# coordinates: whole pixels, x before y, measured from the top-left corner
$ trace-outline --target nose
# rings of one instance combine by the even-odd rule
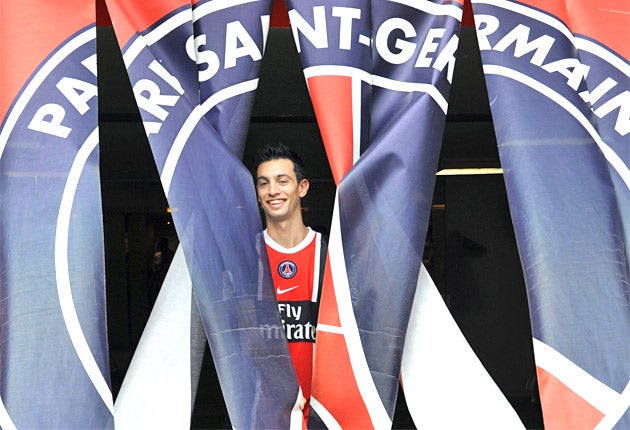
[[[270,181],[269,186],[269,194],[273,195],[277,193],[278,187],[275,181]]]

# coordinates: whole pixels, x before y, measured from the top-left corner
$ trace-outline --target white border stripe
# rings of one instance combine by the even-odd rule
[[[318,323],[317,327],[317,331],[320,332],[326,332],[330,333],[343,335],[344,331],[342,327],[331,325]]]
[[[68,250],[69,227],[72,208],[76,191],[83,169],[88,158],[98,144],[98,128],[95,128],[78,151],[68,175],[61,201],[57,221],[55,244],[55,265],[58,296],[61,310],[67,330],[79,359],[93,384],[105,404],[113,415],[113,401],[111,391],[94,358],[81,327],[73,300],[69,273]]]
[[[426,0],[387,0],[393,3],[401,4],[429,14],[441,16],[439,15],[454,17],[457,21],[461,21],[463,11],[463,7],[459,7],[454,5],[446,5],[433,3]]]
[[[508,10],[522,15],[545,24],[555,29],[560,32],[569,40],[573,42],[574,36],[565,24],[561,21],[545,13],[535,10],[528,6],[521,5],[512,1],[500,0],[472,0],[472,4],[485,4]]]
[[[343,329],[350,360],[357,385],[375,428],[391,428],[392,423],[378,393],[369,369],[359,334],[351,300],[343,247],[339,215],[339,207],[338,194],[335,199],[330,240],[328,250],[335,294],[339,312],[339,317],[342,329]]]
[[[178,246],[141,337],[128,368],[115,402],[115,430],[158,429],[180,429],[189,427],[193,405],[191,395],[191,351],[200,349],[200,343],[206,344],[205,336],[201,341],[192,335],[191,309],[193,302],[192,284],[182,247]]]
[[[17,429],[6,409],[1,397],[0,398],[0,428],[6,430],[17,430]]]
[[[454,168],[452,169],[443,169],[437,172],[435,176],[446,176],[469,175],[476,175],[499,174],[503,174],[503,168]]]
[[[125,66],[129,67],[137,57],[145,48],[158,42],[164,37],[169,34],[175,29],[188,23],[192,24],[196,20],[200,19],[209,14],[232,7],[240,5],[254,2],[259,0],[214,0],[194,9],[190,8],[183,10],[170,18],[146,35],[137,34],[136,38],[128,48],[123,55]]]
[[[405,398],[416,429],[526,429],[519,417],[470,346],[450,312],[425,267],[421,264],[406,335],[401,365],[401,375]]]
[[[448,103],[445,98],[434,85],[423,83],[412,83],[394,80],[379,76],[374,76],[373,85],[379,86],[387,89],[405,92],[423,92],[429,95],[438,105],[445,114],[447,113]]]
[[[428,94],[438,105],[442,111],[446,114],[448,107],[448,103],[446,99],[434,85],[423,83],[418,83],[399,81],[393,80],[385,77],[374,75],[360,69],[346,66],[325,65],[309,67],[304,69],[304,74],[307,80],[312,77],[319,76],[346,76],[362,80],[371,85],[402,92],[422,92]]]
[[[9,113],[3,128],[0,131],[0,158],[1,158],[10,134],[23,111],[39,87],[55,68],[67,57],[77,49],[96,38],[96,29],[93,27],[80,34],[56,51],[50,59],[44,63],[24,89],[24,90]]]
[[[605,61],[626,75],[630,77],[630,64],[610,51],[599,45],[587,39],[576,36],[573,44],[580,50],[590,53]]]
[[[617,409],[619,403],[622,399],[621,395],[588,373],[550,346],[533,337],[533,346],[536,365],[548,372],[589,403],[605,414],[609,411]]]
[[[307,80],[312,77],[321,76],[345,76],[361,80],[371,84],[372,82],[372,75],[364,70],[348,66],[328,65],[319,65],[305,68],[303,71],[304,75]]]
[[[603,140],[588,119],[582,112],[569,101],[554,90],[526,75],[503,66],[493,65],[485,65],[483,68],[485,75],[496,75],[503,76],[523,84],[538,92],[554,102],[561,107],[579,122],[589,134],[600,149],[606,159],[618,173],[630,190],[630,171],[623,161]]]
[[[311,396],[310,403],[312,409],[315,410],[326,426],[328,430],[341,430],[342,428],[331,413],[318,401],[315,397]]]
[[[166,196],[168,196],[173,176],[180,157],[189,138],[198,123],[208,111],[212,109],[221,102],[236,96],[256,89],[258,84],[258,78],[252,80],[243,82],[221,90],[211,96],[200,105],[194,108],[180,129],[170,149],[160,176]]]
[[[578,50],[582,50],[597,56],[628,76],[630,76],[630,65],[624,60],[612,52],[599,45],[598,45],[587,39],[574,35],[568,27],[563,22],[548,14],[536,10],[527,6],[504,0],[472,0],[476,4],[486,4],[505,9],[523,15],[547,25],[561,32]]]
[[[126,50],[123,55],[124,63],[128,69],[140,53],[147,47],[156,43],[175,29],[185,24],[192,22],[192,11],[190,8],[182,11],[173,16],[146,35],[139,35]]]
[[[301,408],[302,401],[304,397],[301,387],[300,388],[298,384],[298,391],[296,401],[291,411],[290,416],[289,430],[302,430],[304,418],[302,409]]]
[[[317,302],[319,295],[320,284],[321,256],[321,248],[322,234],[318,232],[315,232],[316,241],[315,245],[314,266],[312,282],[313,288],[311,299],[312,302]]]
[[[353,122],[352,127],[353,155],[352,162],[353,166],[358,160],[361,154],[361,125],[362,117],[361,113],[362,103],[362,90],[361,92],[362,83],[361,79],[352,78],[352,94],[351,99],[352,118]]]
[[[209,14],[222,10],[241,5],[251,3],[258,1],[259,0],[215,0],[205,3],[198,7],[193,10],[194,21],[195,21]]]
[[[598,424],[593,430],[611,430],[616,424],[623,416],[627,412],[630,407],[630,381],[622,393],[620,400],[615,407],[611,407],[607,412],[605,416]]]

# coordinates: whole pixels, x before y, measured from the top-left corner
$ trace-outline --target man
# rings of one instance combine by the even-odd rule
[[[326,241],[321,234],[304,225],[302,217],[301,198],[307,194],[309,186],[301,159],[284,145],[268,146],[259,152],[256,171],[256,186],[258,201],[264,214],[266,228],[263,232],[270,264],[279,310],[299,384],[305,401],[303,411],[305,419],[308,420],[313,357],[319,298],[321,294],[321,282],[323,278],[323,264],[326,254]]]

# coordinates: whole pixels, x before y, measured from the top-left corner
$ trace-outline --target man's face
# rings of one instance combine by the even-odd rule
[[[304,179],[298,183],[293,164],[291,160],[287,159],[277,159],[264,162],[259,165],[257,170],[256,185],[258,200],[265,214],[268,221],[285,221],[297,216],[301,215],[301,209],[300,198],[306,195],[309,185],[308,181]]]

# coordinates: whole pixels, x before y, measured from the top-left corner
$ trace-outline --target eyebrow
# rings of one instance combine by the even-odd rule
[[[278,179],[286,177],[287,178],[292,179],[290,175],[285,173],[282,173],[275,176],[275,179]],[[267,180],[268,182],[269,178],[266,176],[258,176],[256,179],[257,182],[261,180]]]

